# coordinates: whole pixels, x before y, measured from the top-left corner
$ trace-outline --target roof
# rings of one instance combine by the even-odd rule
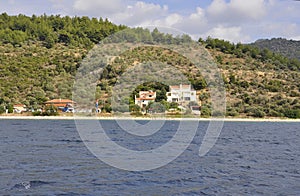
[[[192,88],[193,87],[189,84],[179,84],[181,85],[176,85],[170,86],[170,89],[177,90],[181,90],[186,89],[191,90]]]
[[[155,100],[155,97],[147,98],[144,97],[140,98],[136,98],[136,100]]]
[[[74,101],[67,99],[55,99],[45,102],[47,104],[61,104],[66,103],[64,104],[69,103],[76,103]]]
[[[151,98],[149,99],[153,99],[153,96],[155,99],[156,95],[156,92],[150,91],[140,91],[139,94],[140,98],[146,99]]]
[[[13,107],[26,107],[26,105],[22,104],[14,104]]]
[[[140,91],[139,93],[139,97],[135,97],[135,100],[155,100],[156,96],[156,92],[154,92],[150,90],[151,91]]]
[[[181,87],[177,85],[175,86],[170,86],[171,89],[179,89]]]

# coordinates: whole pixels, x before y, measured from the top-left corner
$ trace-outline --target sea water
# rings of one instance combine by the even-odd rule
[[[210,121],[199,122],[197,133],[190,145],[179,157],[169,164],[154,170],[134,172],[115,168],[101,161],[92,153],[87,148],[77,132],[74,121],[70,120],[0,120],[0,195],[7,195],[300,195],[300,123],[294,122],[225,122],[221,133],[214,147],[204,157],[199,157],[199,148]],[[168,141],[173,137],[178,126],[179,121],[166,121],[162,129],[150,137],[136,137],[123,131],[114,120],[105,120],[101,122],[108,136],[115,142],[129,149],[136,150],[147,150],[156,148]],[[141,121],[141,125],[147,122]]]

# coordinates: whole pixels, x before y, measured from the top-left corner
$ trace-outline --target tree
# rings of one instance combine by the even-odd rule
[[[47,105],[44,109],[44,111],[42,113],[43,116],[56,116],[58,115],[58,111],[57,107],[56,107],[53,105]]]
[[[5,107],[2,105],[0,105],[0,114],[6,113],[5,112]]]

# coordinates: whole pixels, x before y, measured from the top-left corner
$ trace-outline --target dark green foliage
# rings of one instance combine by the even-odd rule
[[[136,87],[132,95],[132,100],[134,100],[134,97],[138,95],[140,91],[147,91],[151,90],[155,92],[156,92],[156,100],[154,101],[159,102],[167,99],[166,94],[168,89],[169,91],[169,87],[166,85],[162,83],[156,82],[146,82],[146,83],[139,85]]]
[[[207,40],[200,40],[203,45],[211,52],[222,72],[225,85],[226,86],[227,102],[230,105],[226,112],[226,116],[249,116],[258,118],[269,117],[279,117],[298,118],[297,112],[299,105],[296,100],[299,100],[300,91],[299,87],[300,69],[300,61],[296,59],[290,59],[280,54],[265,48],[260,49],[254,45],[234,44],[223,40],[213,39],[209,37]],[[206,92],[202,92],[199,97],[201,101],[205,104],[209,103],[209,96]]]
[[[284,112],[285,117],[292,118],[296,118],[294,119],[299,118],[300,118],[300,109],[285,109]]]
[[[40,114],[43,116],[57,116],[58,114],[58,109],[53,105],[49,105],[45,107],[43,112]],[[37,115],[37,113],[34,114]]]
[[[172,108],[173,109],[177,109],[179,105],[179,104],[175,102],[171,102],[171,104],[170,102],[168,108],[171,109]]]
[[[13,110],[13,105],[9,104],[8,104],[6,108],[8,111],[8,113],[13,113],[14,109]]]
[[[5,112],[5,107],[1,105],[0,106],[0,114],[6,113]]]
[[[138,116],[142,116],[141,109],[138,105],[132,104],[130,104],[129,108],[132,115]]]
[[[107,20],[84,17],[77,17],[45,16],[47,15],[29,17],[24,15],[9,16],[5,13],[0,15],[0,97],[12,103],[23,103],[31,107],[41,107],[46,100],[57,98],[71,98],[71,93],[74,77],[82,59],[93,45],[109,35],[125,28],[125,26],[118,26],[113,24]]]
[[[40,111],[35,111],[31,113],[33,114],[31,115],[36,116],[42,116],[42,112]]]
[[[196,80],[192,79],[191,78],[191,83],[194,89],[197,90],[201,90],[206,88],[207,86],[207,84],[204,78],[197,78]]]
[[[149,104],[147,108],[149,112],[154,113],[162,113],[166,111],[166,107],[161,103],[157,102],[153,102]]]
[[[102,112],[103,112],[106,113],[104,112],[108,113],[112,112],[112,108],[110,104],[109,103],[105,103],[103,107],[101,108]]]
[[[211,115],[211,110],[210,106],[206,105],[202,105],[201,108],[201,116],[206,117],[210,117]]]
[[[250,107],[246,109],[246,113],[250,116],[258,118],[261,118],[265,116],[266,115],[262,108],[258,107]]]
[[[289,41],[293,49],[292,55],[286,55],[287,57],[284,56],[280,53],[287,54],[281,51],[285,50],[284,46],[280,49],[273,51],[272,53],[272,46],[265,47],[260,44],[265,42],[262,41],[256,42],[250,45],[239,44],[241,43],[235,44],[231,43],[228,41],[218,39],[214,39],[209,37],[205,40],[200,40],[205,44],[206,48],[211,49],[216,49],[226,54],[233,54],[240,58],[248,56],[252,58],[260,60],[262,62],[266,62],[273,63],[276,67],[280,69],[291,70],[300,70],[300,55],[299,57],[300,51],[299,52],[300,45],[300,41]],[[223,63],[223,58],[219,55],[215,57],[217,62],[221,64]],[[279,39],[280,41],[283,39]]]
[[[59,15],[53,16],[54,15],[49,16],[43,15],[38,17],[34,15],[30,17],[23,15],[13,16],[9,16],[5,13],[0,15],[0,42],[5,44],[10,43],[14,46],[20,46],[26,41],[42,41],[44,46],[51,49],[55,43],[62,43],[66,45],[81,46],[87,48],[92,47],[93,43],[99,43],[104,38],[113,33],[126,28],[126,27],[121,25],[119,26],[113,24],[107,20],[93,18],[91,19],[87,17],[72,17],[67,16],[63,17]]]
[[[250,45],[252,45],[261,48],[263,52],[261,55],[267,59],[273,58],[272,57],[273,55],[272,54],[273,52],[282,54],[287,57],[291,59],[296,59],[300,60],[300,41],[290,40],[285,39],[281,38],[273,38],[269,40],[267,39],[261,39]]]
[[[226,116],[230,116],[234,117],[239,115],[238,111],[234,108],[230,107],[227,107],[226,110]]]

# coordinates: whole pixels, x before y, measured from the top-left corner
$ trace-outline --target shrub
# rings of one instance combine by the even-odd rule
[[[57,116],[58,115],[58,111],[56,107],[53,105],[49,105],[47,106],[46,106],[44,111],[43,111],[41,115],[44,116]]]
[[[35,116],[42,116],[42,112],[38,111],[34,111],[33,113],[32,111],[32,115]]]
[[[5,113],[5,109],[4,106],[0,106],[0,114]]]
[[[249,116],[260,118],[264,117],[266,114],[261,107],[249,107],[245,109],[245,112],[248,113]]]
[[[300,118],[300,110],[290,109],[286,109],[284,112],[284,116],[290,118],[296,118],[294,119],[299,118]]]
[[[226,112],[226,116],[238,116],[239,114],[237,110],[236,112],[236,109],[229,107],[228,107]]]
[[[201,114],[203,117],[207,117],[211,116],[211,110],[208,106],[204,105],[201,107]]]
[[[13,109],[14,110],[12,105],[9,104],[7,107],[8,113],[13,113]]]

